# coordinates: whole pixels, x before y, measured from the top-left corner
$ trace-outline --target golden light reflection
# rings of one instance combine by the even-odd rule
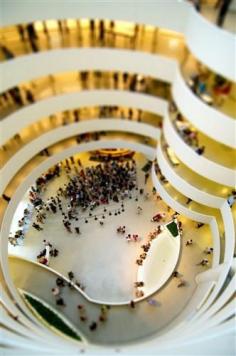
[[[183,35],[177,32],[162,28],[160,28],[159,31],[160,34],[176,38],[176,37],[180,39],[183,39],[184,38]]]
[[[168,146],[166,149],[167,154],[169,159],[170,159],[171,163],[175,165],[178,165],[180,162],[177,157],[173,150]]]
[[[58,24],[56,20],[48,20],[46,21],[46,25],[48,29],[49,30],[57,30],[58,28]]]
[[[130,23],[122,21],[116,21],[115,24],[115,30],[120,33],[126,35],[131,35],[129,36],[133,35],[135,25],[134,23]]]
[[[174,39],[170,39],[169,42],[169,47],[171,48],[175,48],[179,46],[179,42],[181,42],[177,39],[173,38]]]
[[[75,29],[77,26],[76,20],[74,19],[67,19],[67,24],[70,29]]]
[[[34,27],[36,31],[43,31],[44,27],[43,26],[43,22],[41,21],[37,21],[35,22],[34,23]]]
[[[79,20],[81,27],[85,28],[83,27],[88,27],[89,25],[89,20],[84,18],[85,19],[80,19],[80,22]]]

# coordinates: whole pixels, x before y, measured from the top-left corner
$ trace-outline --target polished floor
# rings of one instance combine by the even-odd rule
[[[133,263],[140,245],[129,245],[114,233],[117,225],[125,223],[131,232],[135,231],[143,236],[147,233],[151,226],[149,210],[144,210],[138,222],[136,212],[137,203],[134,199],[127,204],[124,215],[117,217],[107,218],[104,227],[96,226],[91,223],[89,227],[81,226],[82,236],[63,236],[64,228],[61,233],[56,226],[58,221],[49,220],[47,228],[41,234],[30,230],[25,240],[25,247],[10,248],[8,252],[27,257],[34,260],[36,254],[41,247],[43,238],[47,238],[59,248],[59,256],[53,259],[50,266],[62,273],[67,273],[71,268],[81,281],[92,293],[97,293],[101,296],[108,287],[112,286],[108,293],[111,296],[116,294],[119,289],[132,294],[131,280],[135,277],[135,267]],[[78,292],[65,289],[63,295],[67,307],[57,307],[83,332],[90,342],[95,343],[113,345],[120,343],[138,341],[157,332],[174,320],[187,304],[196,289],[195,276],[206,269],[197,265],[206,256],[203,252],[205,248],[212,245],[211,234],[208,225],[196,230],[195,223],[181,216],[184,231],[180,257],[177,269],[181,273],[181,278],[186,282],[186,286],[178,289],[179,280],[172,277],[161,290],[154,294],[152,298],[158,302],[156,306],[149,305],[146,300],[137,304],[135,310],[127,306],[119,307],[113,306],[109,312],[107,322],[99,325],[98,329],[94,332],[90,331],[88,326],[90,322],[97,318],[100,310],[98,306],[87,301]],[[17,287],[27,290],[42,298],[55,307],[55,302],[50,289],[54,286],[56,277],[53,273],[37,265],[33,265],[26,261],[11,257],[9,261],[12,278]],[[146,188],[150,193],[150,201],[143,202],[141,197],[137,204],[151,208],[152,213],[157,210],[168,211],[165,202],[153,200],[151,191],[152,185],[150,179]],[[139,172],[139,184],[143,186],[144,174],[139,170],[147,160],[141,155],[136,154]],[[79,303],[85,305],[88,321],[84,323],[80,321],[77,309]],[[84,164],[89,164],[88,155],[80,155]],[[185,246],[185,242],[191,238],[195,243],[191,246]],[[56,189],[52,185],[49,189],[48,194]]]

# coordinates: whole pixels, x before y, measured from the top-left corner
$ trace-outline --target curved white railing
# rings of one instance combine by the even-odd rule
[[[196,187],[188,182],[176,172],[169,162],[164,152],[163,148],[160,143],[157,147],[157,157],[158,163],[164,175],[171,182],[172,186],[174,181],[176,188],[180,192],[193,200],[210,207],[220,209],[224,201],[224,199],[211,194],[200,189]]]
[[[97,6],[90,2],[78,1],[71,6],[70,1],[66,1],[66,6],[55,6],[55,1],[47,0],[47,7],[41,2],[30,2],[23,0],[13,4],[4,0],[1,7],[3,14],[0,20],[2,24],[25,23],[36,19],[65,18],[73,18],[75,13],[84,18],[102,18],[131,21],[149,24],[181,32],[186,35],[187,43],[192,52],[206,65],[231,80],[236,80],[234,60],[235,42],[235,36],[220,29],[206,21],[188,4],[184,2],[157,2],[147,3],[146,1],[128,2],[125,7],[121,1],[101,3]],[[232,262],[234,243],[234,234],[228,239],[229,233],[233,231],[233,218],[228,205],[225,201],[221,208],[225,227],[226,241],[225,259],[227,262],[220,272],[217,280],[200,281],[196,289],[195,300],[190,309],[194,313],[187,319],[182,321],[179,328],[168,333],[162,338],[157,338],[141,346],[145,352],[147,346],[165,350],[174,345],[178,347],[180,343],[193,342],[203,338],[202,330],[206,331],[205,336],[210,334],[213,327],[232,315],[233,304],[223,305],[230,293],[219,296]],[[199,101],[185,84],[181,74],[177,73],[173,91],[176,102],[183,113],[199,130],[204,132],[210,137],[231,147],[236,147],[235,136],[235,124],[225,115]],[[86,106],[86,97],[91,94],[87,92],[78,99],[79,95],[63,95],[57,98],[33,105],[9,116],[0,123],[0,127],[3,143],[22,128],[44,116],[52,114],[57,111]],[[129,106],[133,99],[134,107],[162,115],[166,112],[166,103],[142,94],[124,93],[123,98],[115,99],[115,95],[110,90],[108,96],[105,90],[101,99],[100,91],[93,94],[95,98],[88,100],[88,105],[120,105]],[[216,228],[211,217],[191,211],[169,196],[156,177],[158,190],[165,201],[177,211],[181,209],[182,214],[191,214],[191,219],[210,224],[212,231]],[[24,60],[32,61],[33,67],[41,54],[22,57],[22,75],[16,72],[18,68],[17,59],[3,65],[9,69],[14,67],[16,78],[25,78],[31,77],[31,73],[27,76],[27,64],[23,64]],[[13,335],[8,331],[4,331],[3,337],[11,346],[38,350],[39,346],[32,343],[28,344],[26,339]],[[5,244],[9,232],[6,227],[6,221],[10,222],[13,211],[12,204],[22,196],[18,191],[13,196],[4,216],[2,235]],[[79,351],[64,341],[45,333],[48,345],[55,345],[53,341],[58,342],[58,347],[71,351]],[[24,310],[22,303],[6,271],[4,271],[7,283],[17,303]],[[158,77],[168,77],[171,82],[172,71],[169,77],[164,62],[159,58],[158,66],[164,70]],[[4,269],[7,263],[6,243],[1,250],[1,261]],[[3,73],[5,79],[2,87],[7,88],[14,83],[18,84],[19,80],[12,80]],[[45,170],[52,165],[54,157],[50,157],[39,167]],[[199,195],[199,199],[211,199],[204,193]],[[195,308],[200,301],[204,301],[197,313]],[[127,68],[133,69],[127,55]],[[41,174],[38,166],[32,173]],[[120,146],[116,141],[112,141],[112,147]],[[78,147],[73,147],[70,152],[78,152]],[[145,63],[144,70],[149,74],[149,69]],[[104,347],[95,352],[105,353]],[[207,316],[211,317],[209,324],[205,322]],[[220,314],[215,312],[225,305]],[[141,54],[138,65],[141,71]],[[151,71],[156,71],[154,62]],[[209,43],[211,43],[211,50],[207,51]],[[116,70],[124,65],[117,64]],[[46,63],[41,68],[46,71]],[[150,157],[154,158],[153,154],[149,150]],[[47,52],[44,57],[52,56]],[[139,144],[130,144],[134,148]],[[27,186],[29,182],[27,177],[25,182]],[[194,189],[193,196],[198,193]],[[140,102],[142,95],[145,100]],[[86,147],[92,147],[89,142]],[[72,68],[68,62],[68,69]],[[181,329],[181,337],[178,335]],[[55,67],[60,64],[54,63]],[[186,337],[190,337],[187,342]]]
[[[139,302],[149,297],[153,294],[157,292],[166,282],[170,278],[173,271],[178,261],[180,253],[180,236],[174,237],[169,234],[167,230],[159,235],[159,239],[154,241],[156,246],[152,246],[144,263],[144,265],[138,268],[137,276],[138,280],[141,280],[145,282],[145,296],[133,299],[134,302]],[[37,262],[27,258],[12,254],[8,256],[10,259],[27,263],[32,264],[32,266],[36,266],[51,273],[57,277],[61,277],[68,283],[71,281],[64,275],[53,268],[48,266],[43,265]],[[130,299],[122,301],[107,301],[91,297],[79,287],[72,282],[73,287],[77,291],[87,300],[91,303],[98,305],[102,305],[106,304],[110,305],[121,306],[130,305]],[[165,271],[165,276],[161,273],[157,277],[152,288],[147,287],[153,279],[149,264],[153,264],[153,261],[157,259],[159,263]],[[156,257],[160,253],[160,248],[161,250],[162,259]],[[152,252],[152,247],[155,249]],[[164,257],[165,262],[162,261]]]
[[[197,220],[199,221],[199,216]],[[110,145],[110,144],[109,143],[109,145]],[[52,163],[51,162],[51,164],[52,164]]]
[[[115,119],[93,119],[95,120],[90,120],[59,127],[44,134],[32,141],[17,152],[5,165],[0,172],[2,178],[0,184],[0,194],[2,194],[12,178],[26,163],[45,148],[67,138],[77,135],[92,132],[96,132],[104,130],[107,131],[118,131],[131,133],[135,133],[139,135],[145,135],[155,140],[159,138],[160,134],[160,130],[152,127],[146,124],[134,122]],[[154,150],[150,148],[149,155]],[[113,145],[109,146],[113,148]]]
[[[236,172],[232,169],[223,166],[215,162],[211,161],[202,155],[198,155],[190,146],[186,144],[176,131],[167,111],[164,120],[163,132],[166,140],[169,145],[173,150],[182,162],[191,169],[204,177],[205,177],[220,184],[226,185],[230,187],[234,187],[236,180]]]
[[[60,49],[37,53],[37,55],[31,54],[16,58],[14,61],[7,61],[2,63],[0,67],[0,92],[6,91],[22,82],[27,82],[42,77],[59,73],[77,71],[110,71],[136,73],[165,81],[165,82],[172,83],[177,65],[176,60],[159,55],[137,51],[119,49],[97,48],[75,48],[71,49]]]
[[[65,71],[78,70],[108,70],[125,71],[150,76],[157,79],[163,80],[169,83],[173,82],[173,95],[175,100],[181,111],[198,129],[214,139],[219,141],[231,147],[236,147],[236,141],[235,137],[236,125],[235,120],[202,102],[188,87],[175,60],[161,56],[138,52],[134,52],[127,50],[103,49],[93,49],[83,48],[83,49],[53,50],[46,53],[40,53],[17,58],[13,61],[4,62],[0,67],[1,85],[1,90],[3,91],[16,85],[23,81],[27,81],[51,74]],[[7,116],[3,121],[8,120]],[[27,109],[28,108],[24,108],[19,111]],[[13,114],[17,116],[17,112]]]
[[[190,302],[186,307],[179,317],[172,322],[168,327],[167,333],[163,332],[158,338],[158,345],[161,346],[165,341],[176,338],[179,339],[183,332],[183,330],[187,330],[185,336],[193,338],[196,333],[200,333],[199,329],[203,322],[205,326],[204,328],[208,329],[208,325],[206,321],[205,315],[211,316],[218,311],[217,310],[214,303],[212,307],[207,310],[204,314],[199,317],[199,313],[197,312],[210,295],[213,289],[217,282],[228,270],[228,264],[223,265],[219,265],[215,268],[212,268],[206,271],[199,274],[196,278],[197,288]],[[217,299],[216,304],[218,305],[218,309],[228,301],[233,292],[232,289],[232,283],[230,283],[230,286],[226,287],[225,292]],[[228,311],[223,308],[221,315],[221,319],[224,320],[227,316]],[[192,317],[195,313],[197,317],[196,320],[192,322]],[[199,300],[203,301],[199,304]],[[232,308],[231,311],[232,314]]]
[[[26,23],[38,20],[55,19],[66,19],[80,18],[85,19],[90,18],[116,20],[126,21],[152,25],[179,32],[184,32],[190,7],[186,2],[149,2],[148,4],[143,0],[136,2],[127,2],[125,6],[122,0],[118,0],[104,3],[86,2],[80,0],[75,2],[70,0],[60,4],[62,6],[55,6],[54,0],[48,0],[46,8],[44,3],[40,2],[34,4],[24,0],[19,3],[15,2],[13,11],[11,4],[7,2],[3,2],[2,7],[2,15],[0,21],[0,26],[11,25],[21,23]]]
[[[235,228],[232,213],[226,199],[221,198],[205,192],[200,190],[184,180],[184,179],[177,174],[171,166],[166,159],[162,149],[161,145],[158,145],[157,154],[158,163],[164,175],[170,182],[173,187],[180,192],[193,200],[210,207],[218,209],[222,212],[221,213],[224,225],[225,240],[224,261],[226,263],[232,261],[235,241]],[[220,240],[219,231],[216,223],[214,234],[213,235],[217,240],[215,241],[214,254],[216,253],[216,260],[220,261],[219,260],[220,256]]]
[[[198,320],[209,307],[210,307],[222,288],[223,284],[228,273],[232,262],[232,257],[224,264],[224,268],[220,270],[219,277],[218,275],[217,282],[213,285],[211,282],[213,277],[215,278],[212,274],[207,289],[202,300],[204,304],[200,303],[200,299],[196,305],[196,308],[199,304],[200,307],[198,312],[196,312],[198,308],[195,311],[188,319],[192,321]],[[163,185],[159,181],[156,174],[153,165],[152,172],[152,176],[153,182],[156,187],[158,192],[164,201],[168,203],[172,208],[184,215],[189,216],[193,220],[201,221],[207,223],[211,226],[212,219],[215,220],[214,216],[209,216],[197,213],[186,208],[172,198],[166,191]],[[204,280],[200,282],[201,287],[205,284]],[[182,327],[180,324],[177,328],[177,330]],[[232,255],[232,251],[228,251],[231,255]],[[227,249],[229,250],[230,245]],[[211,273],[211,270],[208,271]],[[209,273],[208,272],[203,273]],[[169,332],[172,333],[172,331]]]
[[[152,170],[152,176],[153,182],[156,187],[158,192],[163,200],[168,203],[168,205],[178,212],[186,216],[194,221],[200,222],[204,223],[209,224],[211,231],[213,239],[214,251],[212,263],[213,267],[217,266],[219,264],[220,254],[220,240],[219,233],[216,220],[214,216],[199,213],[193,210],[191,210],[184,206],[176,200],[173,199],[166,191],[162,184],[160,183],[153,167]]]
[[[224,144],[231,147],[236,148],[236,139],[235,135],[236,129],[236,123],[234,119],[207,105],[193,93],[187,85],[181,72],[179,67],[176,72],[175,78],[173,82],[172,92],[174,100],[178,107],[181,113],[197,128],[211,138]]]
[[[144,94],[113,90],[90,90],[86,91],[65,94],[43,100],[32,105],[30,105],[10,115],[5,119],[0,122],[0,127],[1,137],[0,144],[2,144],[17,133],[23,128],[37,121],[41,118],[54,114],[56,112],[64,111],[69,109],[90,106],[103,106],[107,105],[113,106],[115,105],[120,106],[131,107],[158,114],[162,116],[168,106],[165,100]]]
[[[231,80],[236,81],[236,74],[234,61],[235,45],[236,41],[235,36],[231,33],[220,29],[205,19],[189,4],[183,1],[181,2],[174,1],[168,2],[161,1],[155,2],[147,2],[143,0],[133,3],[134,2],[127,3],[124,7],[122,1],[99,3],[79,1],[71,3],[67,1],[65,7],[61,1],[60,6],[55,6],[55,2],[52,0],[47,1],[47,6],[42,2],[32,3],[25,0],[21,0],[21,2],[14,3],[14,11],[10,2],[4,1],[2,5],[2,15],[0,22],[1,26],[11,25],[19,23],[27,23],[37,20],[75,18],[75,14],[81,18],[97,18],[115,20],[129,21],[137,23],[151,25],[179,32],[185,34],[188,46],[195,55],[198,58],[209,67]],[[211,51],[207,51],[209,44],[211,44]]]
[[[224,261],[227,262],[232,263],[233,261],[236,237],[236,228],[232,211],[227,202],[227,200],[225,200],[221,207],[221,212],[224,224],[225,236],[225,254]]]
[[[58,339],[52,338],[48,340],[47,339],[46,335],[40,334],[38,330],[39,329],[31,330],[30,328],[31,324],[27,326],[23,325],[16,320],[15,320],[11,317],[9,315],[3,307],[1,307],[0,310],[0,319],[2,324],[4,323],[5,326],[11,331],[20,335],[29,339],[30,349],[31,347],[31,342],[35,344],[40,343],[42,339],[42,337],[44,338],[44,342],[43,349],[45,349],[45,351],[49,349],[50,349],[52,353],[54,349],[55,352],[55,344],[53,345],[56,341]],[[15,342],[14,344],[14,339],[15,338],[11,337],[12,342],[14,346],[15,348],[16,346]],[[3,339],[4,344],[9,344],[8,340]],[[46,330],[47,334],[49,333]],[[51,340],[51,343],[48,341]]]
[[[186,32],[186,38],[187,44],[190,49],[197,58],[217,73],[218,73],[232,81],[236,81],[235,53],[236,43],[236,37],[234,34],[219,28],[211,23],[192,8],[191,7],[189,14],[188,22]]]
[[[217,282],[214,287],[214,289],[211,288],[211,292],[210,294],[210,288],[203,299],[204,303],[202,306],[199,300],[200,307],[198,312],[190,315],[189,320],[194,321],[198,319],[213,303],[220,292],[226,278],[230,269],[233,259],[233,254],[234,242],[235,236],[231,234],[233,230],[230,228],[229,238],[225,241],[227,245],[225,249],[224,262],[225,260],[224,267],[220,272]],[[215,217],[201,214],[195,212],[190,210],[182,205],[176,201],[168,194],[163,186],[159,181],[153,166],[152,171],[152,178],[155,185],[159,193],[163,200],[169,204],[172,208],[187,216],[191,217],[192,220],[196,220],[201,221],[210,225],[215,219]],[[227,221],[224,221],[226,230],[227,228]],[[226,217],[230,219],[229,211]],[[214,225],[212,230],[214,234]]]
[[[24,325],[20,324],[15,320],[11,317],[9,315],[3,307],[4,306],[0,306],[0,322],[5,325],[8,329],[12,330],[23,336],[27,337],[33,341],[35,342],[40,341],[42,336],[41,337],[34,332],[32,332],[28,327],[27,329]]]
[[[54,163],[55,165],[55,159],[54,159],[55,157],[51,157],[49,160],[51,161],[46,163],[48,164],[46,166],[49,168]],[[25,189],[27,189],[27,187],[35,180],[35,176],[33,179],[33,181],[24,183],[22,184],[25,185]],[[71,152],[67,152],[66,156],[73,154],[73,153],[71,149],[69,151]],[[41,168],[41,172],[43,171],[47,168],[45,166],[42,171],[42,169]],[[199,214],[198,214],[197,218],[198,222],[200,220],[199,218]],[[13,199],[15,200],[16,196],[17,193],[15,194]],[[39,172],[37,172],[36,175],[37,176],[41,173]],[[16,211],[15,210],[15,208],[13,208],[12,212]],[[112,144],[110,143],[107,145],[109,146]],[[125,144],[127,148],[127,143],[125,143]],[[89,150],[89,147],[88,148],[87,146],[87,150]],[[20,195],[21,198],[22,194],[22,192]],[[86,144],[86,146],[90,145],[88,144]],[[38,171],[38,166],[36,170]],[[52,158],[53,158],[53,162],[52,163]],[[205,218],[204,221],[205,222],[206,222]],[[63,155],[65,156],[64,152]],[[61,157],[60,157],[61,159],[63,158]],[[10,205],[12,203],[11,201]],[[43,165],[45,165],[44,163]],[[96,144],[97,146],[97,143]],[[58,158],[57,159],[58,161]],[[10,220],[11,222],[11,219]]]
[[[71,344],[67,340],[63,340],[52,332],[44,328],[44,326],[32,314],[22,301],[17,291],[15,291],[14,302],[9,297],[5,292],[3,288],[1,288],[0,293],[0,299],[2,303],[6,306],[9,311],[13,315],[17,317],[17,321],[20,321],[21,324],[27,327],[28,334],[26,335],[31,338],[34,335],[42,340],[43,339],[47,348],[55,347],[55,343],[59,343],[60,347],[67,349],[71,347]],[[17,327],[13,330],[17,331]],[[36,341],[34,339],[34,344]]]
[[[4,312],[4,308],[1,312],[1,316],[3,316],[3,321],[1,317],[0,318],[1,322],[3,322],[10,326],[11,325],[15,325],[13,330],[18,332],[23,333],[25,328],[26,335],[36,342],[36,340],[40,340],[44,339],[45,345],[47,345],[47,348],[54,347],[56,341],[60,342],[62,347],[61,340],[53,333],[48,333],[42,325],[32,314],[27,308],[26,310],[26,314],[29,318],[26,317],[25,314],[19,312],[15,302],[13,303],[11,299],[7,296],[2,288],[1,289],[0,300],[6,308],[13,316],[17,316],[17,320],[12,319],[9,315]],[[9,317],[6,320],[6,315]],[[29,320],[34,320],[33,323]],[[20,321],[21,324],[17,323]]]
[[[206,320],[210,317],[214,315],[214,313],[218,313],[216,312],[221,309],[227,301],[229,301],[234,294],[235,292],[235,286],[236,278],[235,273],[234,275],[226,289],[225,289],[216,301],[212,306],[212,307],[207,310],[201,318],[201,321]]]
[[[11,221],[11,214],[13,214],[15,210],[15,206],[12,205],[18,204],[17,203],[27,189],[29,185],[30,185],[35,181],[36,177],[40,175],[45,170],[50,167],[58,161],[58,159],[62,159],[73,154],[73,153],[78,152],[78,148],[71,148],[55,156],[58,156],[56,157],[51,157],[33,171],[29,180],[28,176],[27,178],[18,189],[14,196],[9,204],[7,211],[4,219],[8,220],[10,223]],[[95,149],[94,147],[94,143],[90,143],[88,144],[80,145],[87,148],[83,150],[88,150]],[[99,146],[103,147],[101,142],[97,143],[96,141],[95,146]],[[199,216],[202,214],[197,214],[197,220],[200,221]],[[110,141],[107,146],[110,147],[111,143]],[[127,146],[127,142],[124,142],[125,146],[126,148]],[[8,235],[3,232],[3,236],[7,236]],[[10,216],[9,213],[9,208],[11,211]],[[112,141],[113,147],[114,145],[114,141]],[[139,145],[135,145],[137,149]],[[24,188],[24,192],[22,191],[22,187]],[[9,215],[7,219],[6,215]],[[204,222],[206,222],[205,218],[204,220],[203,218]],[[155,151],[153,150],[153,155]],[[3,223],[3,228],[4,226],[4,221]],[[209,217],[207,217],[208,221]]]

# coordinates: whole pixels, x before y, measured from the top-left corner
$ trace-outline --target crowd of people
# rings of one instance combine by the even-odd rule
[[[122,204],[120,209],[115,209],[114,215],[118,215],[125,211],[124,208],[123,200],[130,197],[131,192],[136,188],[136,164],[134,160],[126,161],[125,163],[112,160],[105,163],[101,163],[94,166],[83,168],[80,160],[77,161],[72,157],[66,160],[65,166],[65,170],[68,180],[63,186],[58,188],[56,195],[51,197],[44,201],[41,193],[49,180],[56,175],[60,176],[61,165],[56,165],[51,173],[41,176],[36,182],[36,187],[31,187],[29,194],[30,200],[36,210],[35,221],[31,224],[35,229],[41,231],[46,220],[47,214],[55,214],[60,212],[62,219],[62,223],[67,232],[71,233],[74,231],[79,235],[81,232],[80,226],[82,221],[87,224],[92,219],[97,221],[103,226],[106,216],[112,216],[112,211],[108,211],[106,207],[110,202]],[[104,206],[103,210],[100,209],[98,213],[95,212],[96,208]],[[72,227],[72,220],[75,226]]]
[[[29,191],[29,205],[23,212],[23,216],[18,222],[19,227],[14,236],[14,244],[23,239],[26,231],[25,226],[30,225],[39,232],[43,230],[48,217],[55,214],[60,214],[62,225],[70,235],[73,231],[77,235],[83,234],[83,225],[91,222],[104,223],[106,217],[118,215],[125,211],[125,200],[134,198],[134,202],[138,200],[138,194],[143,197],[143,202],[151,197],[144,189],[137,186],[137,173],[136,162],[133,157],[123,160],[114,160],[109,155],[105,162],[99,162],[93,166],[85,167],[80,159],[73,156],[56,165],[39,177]],[[85,286],[75,278],[74,272],[68,271],[68,282],[62,277],[58,277],[55,286],[50,290],[55,298],[55,303],[59,308],[67,306],[63,292],[66,287],[71,288],[78,287],[84,292]],[[147,236],[147,241],[141,245],[141,251],[136,261],[137,266],[142,266],[148,255],[152,242],[164,230],[162,224],[167,217],[166,212],[159,211],[150,220],[159,224]],[[84,304],[78,304],[79,321],[87,324],[90,331],[94,331],[108,320],[109,306],[101,306],[99,315],[96,320],[91,320]],[[37,256],[37,262],[48,266],[51,258],[54,258],[61,254],[55,246],[49,240],[43,240],[44,247]],[[117,234],[125,238],[127,242],[140,242],[141,236],[137,233],[129,233],[126,225],[119,225],[116,229]],[[54,196],[44,198],[49,183],[64,174],[66,175],[66,183],[58,187]],[[146,282],[137,280],[134,284],[134,294],[136,300],[145,297],[144,288]],[[182,223],[178,218],[179,214],[175,212],[169,217],[176,222],[180,236],[184,235]],[[172,275],[178,279],[178,288],[188,285],[177,270]],[[158,306],[158,301],[150,297],[146,302],[151,306]],[[197,265],[205,267],[210,263],[207,258],[203,258]],[[148,170],[144,169],[144,185],[147,181],[151,167],[150,164]],[[213,247],[206,247],[203,253],[210,256],[213,252]],[[136,214],[142,214],[142,206],[136,205]],[[132,309],[136,307],[137,301],[131,300],[129,305]],[[184,245],[189,246],[194,244],[193,240],[189,238]],[[161,199],[153,186],[152,192],[154,197]],[[203,223],[197,223],[196,228],[203,227]],[[111,208],[113,204],[117,205],[115,209]],[[168,208],[167,212],[172,209]]]
[[[23,216],[18,222],[20,229],[16,231],[15,235],[9,237],[9,241],[17,246],[19,239],[23,239],[30,220],[34,208],[34,215],[31,223],[33,228],[41,232],[48,216],[52,214],[61,214],[62,224],[67,232],[71,233],[74,232],[79,235],[81,234],[81,223],[88,223],[92,220],[98,221],[100,225],[104,224],[106,217],[113,215],[115,216],[119,215],[125,211],[123,200],[131,198],[132,192],[137,190],[136,163],[134,159],[124,161],[112,160],[89,167],[84,168],[80,159],[76,160],[73,156],[65,160],[65,164],[59,163],[37,179],[34,186],[29,190],[29,200],[32,208],[23,210]],[[67,183],[59,187],[55,195],[44,200],[43,194],[46,190],[49,182],[56,177],[60,177],[61,173],[65,173],[67,177]],[[45,249],[39,253],[39,258],[44,264],[48,264],[48,258],[45,258]],[[112,204],[116,204],[114,208],[111,208]],[[117,204],[121,205],[118,208]]]

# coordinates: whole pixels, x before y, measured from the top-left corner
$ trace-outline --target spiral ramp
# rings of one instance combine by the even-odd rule
[[[0,261],[1,299],[1,354],[6,355],[41,353],[71,355],[82,353],[100,354],[211,355],[233,355],[235,351],[235,246],[236,204],[230,207],[227,200],[235,186],[236,151],[235,99],[224,110],[215,104],[209,105],[198,97],[190,88],[185,74],[185,60],[189,54],[206,66],[211,73],[221,75],[235,88],[236,76],[234,58],[236,37],[231,33],[220,29],[207,21],[185,1],[128,2],[116,1],[103,2],[65,1],[30,2],[23,0],[1,1],[1,44],[11,50],[13,55],[2,57],[0,68],[1,83],[0,106],[1,167],[0,194],[12,197],[9,202],[1,198],[0,216],[1,220]],[[181,215],[188,227],[200,222],[205,225],[199,230],[199,246],[207,246],[205,240],[211,241],[213,252],[209,268],[194,270],[191,292],[177,296],[173,286],[164,285],[161,307],[151,314],[144,299],[138,303],[137,317],[130,313],[129,305],[118,305],[104,329],[90,338],[81,324],[76,322],[73,306],[81,302],[93,313],[97,313],[97,304],[78,289],[66,295],[69,306],[63,310],[63,316],[80,337],[80,341],[69,338],[41,321],[29,308],[22,297],[22,291],[35,296],[48,305],[52,304],[50,290],[57,276],[63,273],[16,254],[9,249],[8,238],[15,212],[29,188],[39,176],[56,164],[73,155],[111,147],[118,149],[129,149],[142,155],[153,162],[151,173],[152,183],[165,204]],[[176,115],[181,115],[183,122],[198,133],[200,144],[205,146],[205,153],[201,156],[185,141],[176,123]],[[25,32],[25,42],[21,41],[16,25],[34,23],[38,37],[33,46]],[[201,257],[188,254],[183,242],[180,264],[186,270]],[[101,133],[100,139],[87,142],[76,142],[78,135]],[[15,103],[11,95],[11,89],[20,87],[21,103]],[[34,99],[30,101],[25,96],[26,87],[34,93]],[[50,150],[50,157],[39,155],[46,148]],[[82,113],[78,121],[73,120],[75,111]],[[174,314],[162,323],[161,319],[172,312]],[[90,19],[95,19],[95,29],[90,27]],[[100,25],[103,20],[105,28],[102,37]],[[211,51],[205,50],[210,41]],[[132,78],[136,78],[135,86],[132,85]]]

